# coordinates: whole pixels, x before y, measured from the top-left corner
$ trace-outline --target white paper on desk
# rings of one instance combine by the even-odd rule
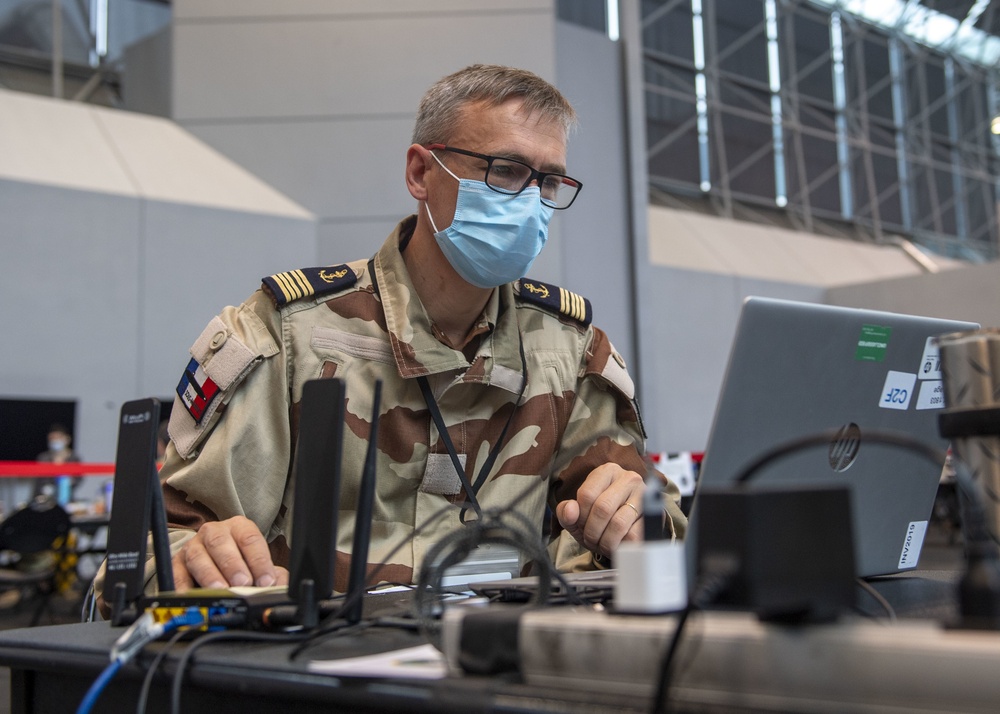
[[[430,644],[429,644],[367,656],[331,660],[313,661],[309,663],[309,669],[315,672],[340,676],[434,679],[444,678],[447,673],[447,666],[443,654]]]

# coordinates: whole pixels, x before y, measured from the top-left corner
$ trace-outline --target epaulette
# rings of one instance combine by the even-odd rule
[[[323,295],[339,291],[354,285],[357,280],[356,273],[345,264],[330,266],[300,269],[275,274],[262,279],[262,287],[270,296],[278,308],[291,302],[304,298]]]
[[[550,311],[572,319],[587,327],[592,322],[592,308],[589,300],[577,294],[560,287],[534,280],[520,279],[519,297],[523,300],[538,305]]]

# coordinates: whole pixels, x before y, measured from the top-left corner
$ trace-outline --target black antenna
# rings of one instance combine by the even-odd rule
[[[150,505],[152,538],[158,588],[160,592],[173,591],[175,586],[173,574],[167,522],[162,490],[154,456],[150,477],[151,485],[151,494]]]
[[[349,584],[345,597],[345,605],[344,617],[349,624],[355,624],[361,621],[363,606],[363,596],[366,589],[367,567],[373,511],[376,477],[378,424],[380,413],[381,380],[376,380],[373,395],[373,407],[368,446],[362,473],[356,510],[354,535],[350,568]]]
[[[143,594],[147,541],[151,520],[153,525],[153,544],[160,590],[173,590],[172,571],[163,505],[156,465],[156,434],[159,426],[160,404],[155,398],[127,402],[121,407],[115,467],[114,490],[108,540],[106,574],[102,596],[112,607],[111,620],[113,626],[126,624],[137,615],[134,605]]]
[[[333,591],[336,541],[340,489],[345,389],[343,380],[332,378],[309,380],[303,385],[298,442],[293,467],[295,486],[288,594],[298,605],[297,622],[307,629],[318,625],[320,601],[329,598]]]

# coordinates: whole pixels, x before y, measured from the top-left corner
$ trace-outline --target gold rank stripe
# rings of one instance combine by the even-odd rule
[[[291,280],[288,273],[278,273],[273,276],[276,284],[281,290],[284,296],[286,303],[300,296],[300,292]]]
[[[584,321],[586,316],[586,311],[584,299],[579,295],[560,287],[560,312],[580,321]]]
[[[314,289],[302,270],[290,271],[290,275],[294,278],[298,285],[301,289],[304,296],[310,295],[314,293]]]
[[[312,287],[301,270],[294,270],[276,274],[273,276],[277,284],[284,294],[287,303],[288,302],[313,293],[314,291]]]

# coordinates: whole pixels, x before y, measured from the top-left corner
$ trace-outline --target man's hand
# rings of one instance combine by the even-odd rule
[[[626,470],[617,464],[607,463],[592,470],[578,490],[576,498],[560,502],[556,508],[556,515],[561,525],[580,543],[588,549],[609,557],[623,540],[636,541],[642,539],[643,522],[640,516],[643,505],[644,480],[638,473]]]
[[[225,521],[204,523],[193,538],[173,556],[172,563],[176,590],[183,591],[193,587],[220,588],[254,585],[261,586],[288,585],[288,571],[284,568],[273,564],[267,542],[255,523],[242,516],[236,516]]]

